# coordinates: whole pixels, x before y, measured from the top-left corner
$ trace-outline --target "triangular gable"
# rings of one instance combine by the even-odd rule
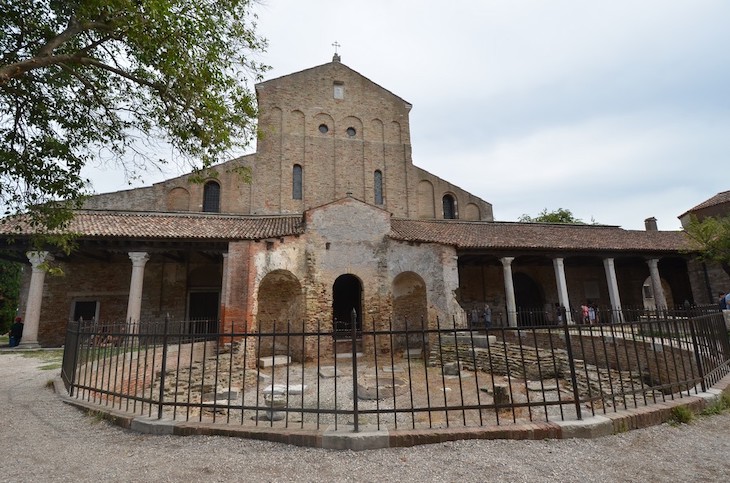
[[[284,84],[295,83],[298,77],[305,75],[309,75],[318,71],[325,71],[331,69],[343,69],[344,71],[361,79],[372,86],[388,95],[393,97],[408,105],[410,109],[412,104],[385,88],[366,77],[348,66],[337,61],[327,63],[282,76],[259,83],[255,86],[258,94],[259,88],[270,86],[276,86]]]
[[[382,240],[391,230],[390,223],[391,213],[383,209],[352,197],[345,197],[308,210],[304,213],[305,229],[306,233],[315,233],[331,242],[340,240],[350,242]]]

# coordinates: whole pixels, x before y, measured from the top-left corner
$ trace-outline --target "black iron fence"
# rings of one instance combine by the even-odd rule
[[[274,324],[269,332],[237,331],[231,323],[228,330],[212,334],[195,328],[196,322],[174,323],[168,321],[140,324],[138,333],[130,333],[125,324],[69,322],[61,375],[71,396],[100,406],[164,419],[289,428],[319,429],[323,427],[410,429],[499,425],[536,421],[570,420],[685,397],[706,389],[730,372],[730,345],[722,314],[716,311],[653,312],[621,310],[602,319],[619,323],[540,325],[484,329],[461,327],[455,320],[413,324],[403,321],[351,324],[350,337],[334,336],[331,323],[305,327],[288,323]]]

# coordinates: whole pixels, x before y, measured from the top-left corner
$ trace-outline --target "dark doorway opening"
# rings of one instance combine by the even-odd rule
[[[337,278],[333,286],[333,327],[336,337],[339,332],[346,337],[352,330],[352,312],[354,308],[356,314],[355,321],[357,331],[362,330],[362,285],[359,279],[353,275],[349,274],[345,274]]]
[[[532,279],[529,275],[522,273],[515,273],[513,277],[515,296],[515,301],[518,314],[518,325],[541,325],[548,322],[545,312],[544,301],[544,297],[540,285]]]
[[[217,292],[190,292],[189,297],[189,303],[188,318],[190,322],[189,333],[194,334],[214,334],[218,332],[219,293]]]
[[[82,320],[87,321],[95,320],[97,316],[98,302],[96,301],[76,301],[74,305],[74,309],[73,320],[76,321]]]

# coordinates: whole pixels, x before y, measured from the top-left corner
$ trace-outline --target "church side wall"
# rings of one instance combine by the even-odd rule
[[[142,211],[164,211],[203,212],[203,192],[205,183],[213,181],[220,185],[220,213],[249,214],[250,207],[251,186],[241,174],[240,169],[251,169],[254,156],[249,155],[220,164],[213,168],[215,173],[199,182],[191,180],[191,174],[156,183],[152,186],[90,196],[84,203],[84,209],[101,210]]]
[[[457,219],[468,220],[494,221],[493,212],[491,204],[452,184],[420,168],[413,166],[413,173],[409,179],[410,187],[414,194],[412,206],[416,213],[411,213],[411,217],[424,219],[433,218],[444,219],[443,204],[443,197],[448,194],[455,198]]]

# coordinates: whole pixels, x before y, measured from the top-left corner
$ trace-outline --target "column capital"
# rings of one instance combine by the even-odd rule
[[[134,266],[144,266],[149,259],[149,256],[147,252],[129,252],[128,255]]]
[[[647,264],[652,268],[657,268],[658,266],[659,259],[657,258],[653,258],[649,259],[646,259]]]
[[[500,260],[504,267],[510,266],[513,261],[514,261],[515,257],[501,257]]]
[[[53,259],[52,255],[47,251],[27,251],[26,255],[34,270],[40,269],[41,264],[47,261],[52,261]]]

